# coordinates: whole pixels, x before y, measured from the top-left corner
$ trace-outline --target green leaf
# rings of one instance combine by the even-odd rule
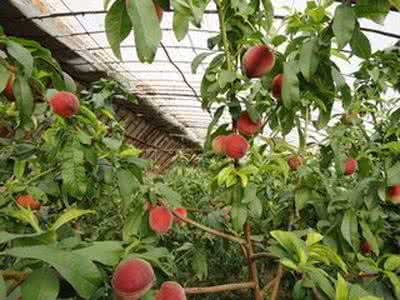
[[[88,186],[88,179],[86,175],[86,171],[84,165],[84,154],[80,148],[80,144],[76,141],[67,144],[63,150],[62,157],[62,168],[61,173],[63,181],[63,189],[74,197],[80,199],[86,194]]]
[[[277,230],[271,232],[272,237],[286,250],[293,255],[296,255],[296,260],[300,263],[304,263],[308,260],[308,255],[305,242],[296,236],[294,233]]]
[[[341,231],[344,238],[355,251],[358,251],[359,243],[359,239],[358,224],[357,215],[352,211],[348,210],[345,214],[342,221],[341,227]]]
[[[391,5],[395,7],[399,12],[400,10],[400,0],[390,0]]]
[[[339,273],[338,274],[338,278],[336,284],[336,295],[335,300],[347,300],[348,298],[349,290],[347,284],[347,283]]]
[[[119,190],[122,198],[125,200],[129,200],[132,196],[135,190],[139,187],[139,183],[136,177],[129,171],[125,169],[118,169],[117,174]]]
[[[114,54],[117,58],[122,59],[121,54],[120,46],[123,41],[127,38],[129,34],[132,29],[132,25],[128,14],[124,0],[117,0],[111,7],[107,14],[105,18],[105,30],[107,37],[109,43]]]
[[[228,83],[232,83],[236,78],[236,73],[231,71],[225,70],[221,70],[220,75],[219,73],[219,78],[218,82],[221,89],[225,88],[225,87]]]
[[[16,100],[17,106],[20,116],[20,118],[23,123],[27,123],[31,118],[34,108],[34,101],[32,92],[28,82],[26,78],[17,74],[16,79],[13,86],[13,90]]]
[[[199,280],[203,280],[208,278],[208,263],[207,252],[204,248],[203,251],[195,251],[195,253],[192,260],[192,268],[195,273],[195,275]]]
[[[1,94],[7,85],[8,81],[10,77],[10,74],[7,68],[2,64],[0,64],[0,92]]]
[[[283,80],[282,96],[283,102],[285,107],[289,109],[293,106],[294,103],[299,101],[300,99],[299,81],[297,75],[298,71],[298,67],[296,62],[289,62],[284,64],[284,75],[285,80]]]
[[[16,61],[22,65],[24,69],[24,73],[27,78],[31,77],[33,69],[33,62],[34,64],[33,58],[30,52],[25,48],[18,43],[14,42],[15,41],[8,40],[7,43],[7,51]]]
[[[337,88],[341,93],[343,98],[344,108],[347,108],[351,103],[352,98],[351,97],[351,92],[350,88],[347,84],[344,77],[343,76],[336,68],[337,67],[332,66],[331,69],[331,74],[334,81],[337,87]]]
[[[367,18],[379,24],[383,25],[384,20],[387,14],[389,13],[390,9],[390,4],[389,0],[358,0],[356,4],[355,9],[356,13],[359,18]]]
[[[387,260],[386,260],[384,265],[384,269],[388,271],[398,271],[396,270],[400,269],[400,255],[390,255]]]
[[[241,232],[243,230],[243,226],[245,223],[247,219],[248,215],[247,207],[238,203],[233,203],[231,213],[232,219],[232,223],[234,230]]]
[[[328,246],[323,245],[319,244],[315,244],[310,247],[309,252],[310,257],[311,257],[320,261],[323,262],[328,265],[333,264],[339,267],[342,271],[347,273],[347,267],[346,265],[340,256],[332,249]]]
[[[306,206],[307,202],[307,201],[311,200],[311,192],[310,190],[306,188],[301,188],[303,189],[296,190],[295,193],[295,205],[297,213],[298,213]]]
[[[138,233],[143,220],[143,211],[136,209],[127,217],[122,230],[122,236],[124,241],[128,241],[131,237],[137,235]]]
[[[319,42],[318,38],[315,38],[308,41],[304,44],[303,45],[300,54],[299,63],[300,69],[304,77],[307,81],[311,81],[310,80],[317,70],[319,63]]]
[[[354,55],[355,54],[357,56],[361,58],[368,59],[371,55],[372,50],[371,49],[371,45],[369,39],[360,29],[358,25],[357,27],[354,31],[353,36],[350,42],[351,47]]]
[[[306,246],[308,247],[313,245],[319,242],[323,239],[323,236],[320,234],[316,232],[312,232],[308,234],[307,235],[306,242]]]
[[[356,17],[353,8],[347,5],[342,4],[337,7],[335,13],[334,19],[332,27],[334,34],[335,34],[339,50],[343,49],[346,44],[351,41],[356,24]]]
[[[330,299],[334,299],[335,297],[335,291],[333,287],[331,282],[330,282],[328,274],[326,274],[323,270],[312,267],[307,269],[307,274],[311,279],[316,286],[326,294],[329,298]]]
[[[126,0],[127,11],[132,23],[134,29],[135,41],[138,56],[141,62],[147,62],[151,63],[154,59],[158,47],[161,41],[161,31],[159,21],[155,10],[153,0]]]
[[[77,87],[74,80],[73,79],[68,73],[64,72],[62,72],[62,73],[64,80],[65,86],[65,90],[74,94],[76,94],[77,90]]]
[[[87,214],[93,214],[97,213],[93,210],[85,210],[74,208],[70,208],[72,209],[69,209],[60,216],[58,218],[55,222],[50,228],[50,230],[56,231],[57,230],[62,226],[67,223],[80,217]]]
[[[369,294],[362,288],[358,285],[356,284],[352,284],[354,285],[351,285],[349,293],[349,300],[359,300],[363,298],[361,297],[367,297]]]
[[[38,220],[36,216],[30,209],[26,209],[22,207],[21,206],[18,210],[6,208],[0,211],[2,213],[26,223],[30,224],[32,227],[37,233],[41,233],[42,231],[39,225],[39,224]]]
[[[220,106],[216,111],[214,114],[213,118],[208,127],[207,132],[207,138],[205,142],[204,148],[208,150],[211,146],[211,133],[213,129],[218,123],[225,109],[225,106]]]
[[[7,287],[5,282],[2,276],[0,276],[0,299],[6,299]]]
[[[60,285],[58,280],[57,275],[53,270],[47,268],[43,268],[34,271],[31,273],[21,287],[22,296],[24,300],[44,300],[42,299],[51,300],[56,300],[59,292]]]
[[[189,28],[189,20],[188,16],[178,12],[175,12],[173,18],[173,29],[176,37],[178,41],[182,41],[185,37],[188,32]],[[193,70],[193,66],[192,71],[194,74]]]
[[[121,242],[117,241],[103,241],[101,242],[94,242],[91,246],[73,251],[73,253],[78,254],[92,261],[98,262],[105,265],[109,266],[113,266],[117,265],[121,258],[124,253],[124,249]]]
[[[390,272],[385,272],[385,274],[389,279],[392,285],[396,298],[396,299],[400,299],[400,280],[396,273]]]
[[[377,256],[379,256],[379,246],[377,240],[375,236],[372,232],[369,226],[366,222],[362,221],[360,221],[360,224],[362,231],[363,236],[365,239],[371,246],[373,253]]]
[[[192,73],[194,74],[196,73],[199,66],[204,60],[206,58],[211,55],[215,54],[215,52],[203,52],[196,56],[193,60],[191,66]]]
[[[264,26],[264,27],[267,33],[268,33],[271,28],[272,25],[274,20],[274,8],[271,0],[262,0],[262,1],[264,8],[264,13],[263,15],[265,19]]]
[[[14,240],[19,239],[23,239],[27,238],[36,237],[42,234],[43,233],[25,234],[14,234],[3,231],[0,231],[0,244],[7,243]]]
[[[387,170],[387,184],[388,186],[392,186],[398,184],[400,184],[400,162],[397,162],[396,164],[391,167]]]
[[[95,264],[86,258],[71,252],[62,250],[49,246],[34,246],[30,247],[18,247],[5,250],[5,254],[14,257],[41,260],[53,266],[61,275],[64,278],[71,284],[81,297],[88,300],[95,292],[102,283],[102,276]]]
[[[168,202],[171,206],[176,207],[180,206],[180,204],[182,201],[181,195],[170,188],[167,185],[161,184],[157,186],[158,191]]]

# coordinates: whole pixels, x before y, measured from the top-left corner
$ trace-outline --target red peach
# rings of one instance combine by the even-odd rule
[[[303,156],[299,155],[292,155],[288,157],[288,163],[290,170],[295,171],[296,171],[303,165],[304,161],[304,160]]]
[[[252,121],[248,112],[242,112],[240,116],[239,120],[237,124],[237,127],[240,132],[245,135],[250,136],[254,135],[257,131],[261,129],[262,125],[261,120],[258,120],[256,123]]]
[[[16,203],[22,207],[26,209],[37,210],[39,210],[41,206],[41,205],[33,196],[29,195],[21,195],[16,198]]]
[[[188,217],[187,216],[187,210],[184,208],[177,208],[173,210],[175,211],[174,212],[180,216],[184,218]],[[175,216],[174,220],[176,224],[180,224],[184,222],[180,219],[176,217]]]
[[[132,258],[124,261],[119,264],[114,273],[112,279],[112,284],[113,290],[116,296],[122,299],[127,300],[135,300],[140,298],[148,292],[154,284],[155,280],[155,275],[152,266],[147,262],[141,259]]]
[[[159,234],[165,234],[171,229],[173,221],[173,215],[168,208],[167,208],[163,206],[158,206],[156,207],[155,207],[150,210],[149,219],[149,224],[151,229],[155,232]]]
[[[234,159],[239,159],[245,156],[250,147],[250,146],[246,139],[242,136],[238,134],[231,134],[226,137],[225,143],[225,147],[226,155],[231,158]]]
[[[259,78],[271,71],[275,64],[275,56],[272,49],[266,45],[257,45],[259,46],[254,46],[248,49],[244,55],[242,61],[242,66],[245,73],[247,77],[252,78]]]
[[[78,98],[73,94],[69,92],[57,92],[50,100],[50,105],[54,113],[64,118],[70,118],[79,112],[80,108],[80,103]]]
[[[348,158],[345,162],[344,169],[344,173],[346,176],[350,176],[350,175],[354,174],[355,170],[356,170],[358,165],[357,161],[351,158]]]
[[[282,96],[283,77],[283,74],[279,74],[275,76],[272,82],[272,94],[276,99],[280,100]]]
[[[159,291],[156,296],[156,300],[185,300],[187,299],[185,293],[185,291],[181,285],[175,282],[164,282],[161,286],[160,290]]]
[[[212,144],[212,149],[214,153],[218,155],[222,155],[226,153],[225,152],[226,136],[224,135],[220,135],[213,139]]]
[[[395,204],[400,204],[400,184],[395,185],[391,186],[388,189],[387,195],[390,201]]]

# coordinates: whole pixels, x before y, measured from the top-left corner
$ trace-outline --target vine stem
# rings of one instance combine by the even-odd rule
[[[177,213],[175,211],[171,210],[172,214],[177,218],[181,220],[186,223],[190,224],[204,231],[231,241],[237,242],[240,244],[246,244],[246,242],[244,239],[236,237],[232,235],[227,234],[211,228],[201,224],[189,218],[185,217],[183,217]]]
[[[254,289],[256,284],[255,282],[245,282],[241,283],[236,283],[220,285],[208,287],[199,287],[185,288],[185,294],[204,294],[221,292],[237,290],[244,289]]]

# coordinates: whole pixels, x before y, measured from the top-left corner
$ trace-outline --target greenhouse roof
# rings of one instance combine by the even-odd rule
[[[172,30],[172,12],[165,12],[162,21],[163,36],[161,47],[157,53],[154,64],[142,64],[137,57],[133,37],[128,37],[122,45],[122,62],[114,56],[106,38],[104,27],[105,13],[102,0],[10,0],[23,14],[65,45],[68,49],[61,47],[55,50],[62,58],[65,51],[72,50],[80,56],[71,58],[65,55],[64,63],[72,66],[83,73],[88,73],[100,70],[112,75],[121,75],[132,83],[133,91],[144,96],[168,115],[174,118],[188,130],[188,134],[199,141],[204,140],[211,117],[208,112],[202,110],[199,96],[201,79],[205,69],[203,64],[196,75],[191,73],[191,62],[196,55],[207,50],[207,39],[218,33],[218,18],[214,6],[210,5],[205,14],[202,28],[192,28],[183,41],[178,42]],[[398,12],[392,11],[386,19],[384,25],[379,25],[367,20],[362,21],[361,26],[371,41],[373,50],[378,50],[390,47],[400,40],[400,20]],[[288,14],[288,9],[304,10],[307,0],[280,0],[275,2],[276,28],[279,28],[282,17]],[[357,58],[353,57],[350,64],[342,60],[338,60],[338,64],[347,76],[348,82],[352,81],[351,73],[356,70],[359,62]],[[340,107],[336,107],[336,113],[340,113]],[[288,138],[294,142],[294,135]]]

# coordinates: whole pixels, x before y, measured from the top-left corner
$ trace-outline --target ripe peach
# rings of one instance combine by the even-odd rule
[[[358,165],[357,161],[351,158],[349,158],[345,161],[344,170],[344,174],[347,176],[354,174],[355,170],[356,170]]]
[[[184,300],[188,299],[186,297],[184,288],[178,283],[170,281],[171,282],[165,282],[162,284],[160,289],[156,296],[156,300]]]
[[[113,290],[116,296],[122,299],[127,300],[135,300],[140,298],[148,292],[154,284],[155,280],[155,275],[152,266],[147,262],[141,259],[132,258],[121,262],[117,267],[113,275],[112,280],[112,284]]]
[[[64,118],[70,118],[79,112],[80,108],[80,103],[78,98],[73,94],[69,92],[57,92],[50,100],[50,105],[54,113]]]
[[[221,135],[214,138],[214,140],[212,142],[212,148],[214,153],[218,155],[222,155],[226,153],[225,152],[226,136],[225,135]]]
[[[15,81],[16,77],[15,73],[11,73],[10,77],[4,90],[3,93],[10,101],[14,101],[15,99],[14,93],[13,90],[13,85]]]
[[[266,45],[257,45],[259,46],[254,46],[248,49],[244,55],[242,61],[242,66],[245,73],[247,77],[252,78],[259,78],[269,72],[274,67],[275,63],[275,56],[272,49]]]
[[[188,217],[187,216],[187,210],[184,208],[177,208],[173,210],[175,211],[174,212],[180,216],[184,218]],[[180,224],[184,222],[180,219],[176,217],[175,216],[174,220],[176,224]]]
[[[360,247],[361,251],[364,255],[371,253],[372,249],[372,247],[368,241],[364,241],[361,245]]]
[[[395,204],[400,204],[400,184],[395,185],[391,186],[390,186],[387,192],[387,195],[391,202]]]
[[[29,195],[21,195],[16,198],[16,203],[22,207],[26,209],[37,210],[39,210],[41,206],[41,205],[33,196]]]
[[[245,156],[250,147],[250,146],[246,139],[242,136],[238,134],[231,134],[226,137],[225,143],[225,147],[226,155],[231,158],[235,159],[239,159]]]
[[[165,234],[171,229],[173,221],[173,215],[168,208],[167,208],[163,206],[159,206],[152,208],[150,211],[149,218],[149,222],[150,228],[154,231],[159,234]]]
[[[296,171],[303,165],[304,161],[304,160],[303,156],[299,155],[292,155],[288,157],[288,163],[290,170],[295,171]]]
[[[282,96],[283,77],[283,74],[279,74],[275,76],[272,82],[272,94],[276,99],[280,100]]]
[[[245,135],[250,136],[254,135],[257,131],[261,129],[262,125],[261,120],[259,120],[255,122],[252,121],[248,112],[242,112],[238,121],[237,127],[240,132]]]

